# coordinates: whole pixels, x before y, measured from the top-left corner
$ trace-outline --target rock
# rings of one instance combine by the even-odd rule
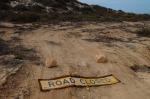
[[[49,59],[51,60],[46,60],[46,61],[45,65],[49,68],[57,67],[58,65],[57,66],[57,61],[54,59]]]
[[[101,54],[100,54],[96,55],[97,64],[98,63],[106,63],[108,61],[105,55]]]
[[[5,28],[14,28],[16,26],[14,24],[5,22],[1,22],[0,25],[0,27]]]

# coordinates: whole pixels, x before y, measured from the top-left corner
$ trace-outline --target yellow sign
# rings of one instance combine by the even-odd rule
[[[56,78],[54,79],[39,79],[39,83],[42,91],[48,91],[50,90],[63,88],[70,87],[84,87],[99,86],[110,85],[115,84],[120,82],[117,78],[112,75],[106,75],[108,76],[98,77],[79,77],[75,76],[71,77],[69,76]]]

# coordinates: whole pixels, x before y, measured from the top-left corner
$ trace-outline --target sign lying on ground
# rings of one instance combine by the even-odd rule
[[[70,87],[86,87],[99,86],[110,85],[115,84],[120,82],[117,78],[112,75],[106,75],[108,76],[98,77],[80,77],[76,76],[70,77],[71,76],[62,77],[51,79],[39,79],[39,83],[40,85],[41,91],[50,91],[50,90],[63,88]]]

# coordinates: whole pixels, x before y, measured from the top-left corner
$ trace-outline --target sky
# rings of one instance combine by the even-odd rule
[[[145,13],[150,14],[150,0],[79,0],[82,2],[90,4],[95,4],[110,8],[117,10],[122,10],[128,12],[141,13]]]

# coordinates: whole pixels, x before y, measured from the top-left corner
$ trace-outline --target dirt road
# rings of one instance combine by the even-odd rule
[[[145,23],[139,22],[133,23],[129,22],[119,23],[88,23],[63,23],[56,25],[42,25],[41,27],[31,31],[26,31],[21,34],[22,43],[25,47],[30,48],[34,48],[40,57],[42,63],[38,65],[28,63],[16,74],[14,78],[18,85],[13,89],[3,96],[7,95],[7,99],[13,99],[16,97],[18,97],[14,99],[150,99],[150,73],[143,71],[138,73],[132,70],[130,67],[135,65],[142,66],[147,66],[149,69],[150,63],[150,38],[146,37],[137,37],[136,30],[145,25],[150,26],[150,23]],[[61,76],[68,75],[77,75],[91,77],[95,76],[96,77],[101,76],[108,75],[111,74],[115,75],[121,82],[117,84],[108,86],[93,87],[87,88],[75,88],[75,87],[49,91],[47,92],[41,92],[38,83],[38,79],[48,79]],[[96,55],[103,55],[109,60],[105,63],[96,63]],[[59,66],[51,68],[48,68],[51,60],[56,60]],[[143,79],[138,74],[142,74]]]

